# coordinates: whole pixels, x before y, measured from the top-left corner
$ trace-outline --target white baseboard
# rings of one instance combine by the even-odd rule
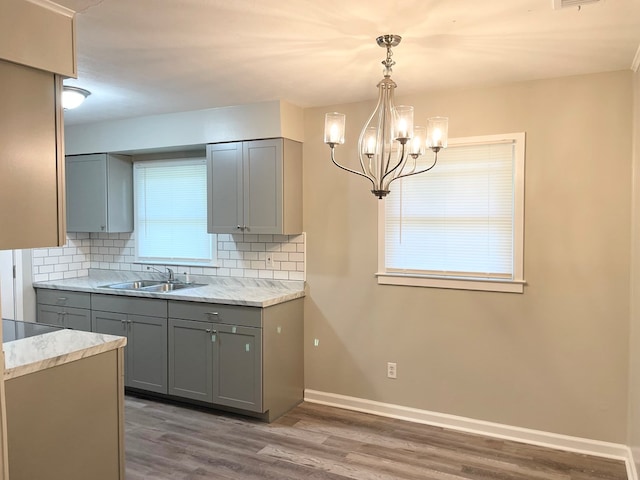
[[[629,480],[638,480],[637,474],[631,449],[626,445],[570,436],[490,422],[464,417],[413,408],[342,395],[306,389],[305,394],[305,401],[334,407],[419,423],[498,438],[563,450],[625,461]]]

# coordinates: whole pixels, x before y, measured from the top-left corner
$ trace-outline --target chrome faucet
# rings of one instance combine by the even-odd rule
[[[166,268],[166,272],[168,276],[167,282],[170,283],[176,283],[175,276],[173,269],[172,269],[168,267],[164,267]],[[163,273],[161,270],[153,266],[149,265],[148,267],[147,265],[147,270],[151,270],[152,269],[158,272]]]
[[[168,273],[168,282],[170,283],[174,283],[175,281],[174,271],[170,268],[166,267],[166,269]]]

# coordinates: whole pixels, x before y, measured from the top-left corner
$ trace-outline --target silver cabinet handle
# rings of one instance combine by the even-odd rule
[[[207,315],[216,316],[220,315],[219,314],[218,312],[207,312]]]
[[[206,329],[206,331],[205,329],[206,333],[210,333],[213,331],[210,329]]]

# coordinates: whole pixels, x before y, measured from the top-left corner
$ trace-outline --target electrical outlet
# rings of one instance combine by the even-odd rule
[[[267,253],[266,256],[266,267],[269,268],[273,268],[274,264],[273,259],[273,254],[271,253]]]
[[[396,379],[397,377],[397,364],[394,362],[388,362],[387,365],[387,377],[392,379]]]
[[[317,339],[314,339],[314,347],[318,347],[319,345],[319,339],[315,338]]]

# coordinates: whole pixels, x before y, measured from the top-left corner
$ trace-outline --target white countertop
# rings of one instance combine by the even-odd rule
[[[125,346],[128,340],[124,337],[65,329],[9,342],[2,344],[5,356],[5,366],[4,379],[6,380],[99,354]]]
[[[205,283],[205,286],[183,289],[162,293],[133,290],[110,289],[105,287],[110,284],[142,279],[150,279],[161,280],[165,278],[157,274],[92,269],[89,276],[55,281],[37,282],[33,284],[34,288],[42,288],[129,296],[178,300],[259,307],[267,307],[306,296],[303,282],[237,278],[233,277],[216,277],[192,276],[194,283]]]

